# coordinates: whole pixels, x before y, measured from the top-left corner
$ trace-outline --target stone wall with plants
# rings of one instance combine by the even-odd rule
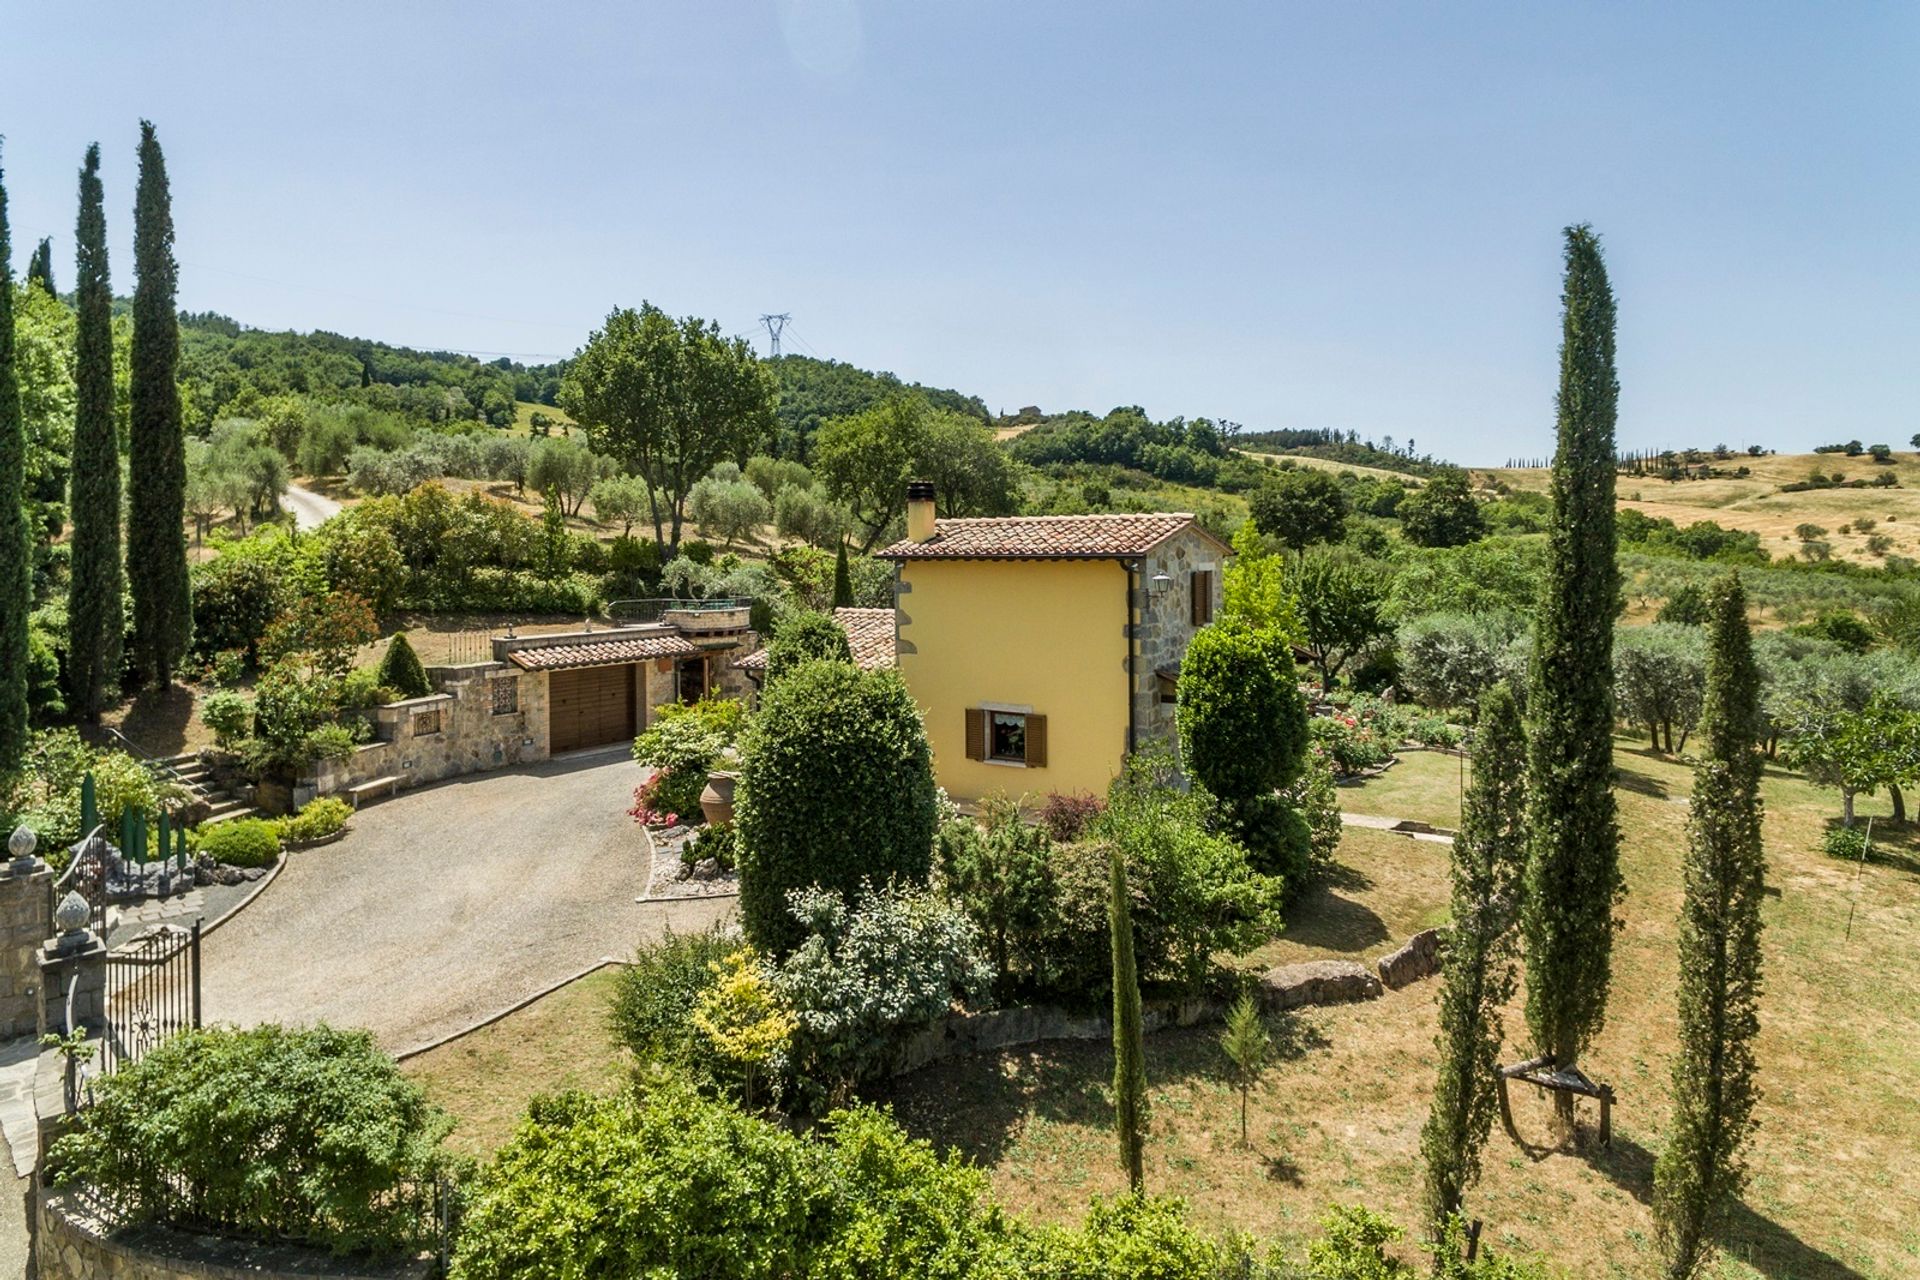
[[[318,761],[309,783],[317,795],[333,794],[374,779],[398,775],[409,785],[545,759],[548,753],[548,679],[499,661],[430,669],[436,693],[371,709],[377,740],[360,745],[343,758]],[[512,681],[510,695],[495,682]]]
[[[345,1265],[325,1252],[281,1246],[255,1245],[153,1228],[118,1232],[87,1211],[80,1198],[49,1191],[38,1198],[35,1223],[37,1275],[43,1280],[427,1280],[435,1269],[425,1260],[387,1266]]]

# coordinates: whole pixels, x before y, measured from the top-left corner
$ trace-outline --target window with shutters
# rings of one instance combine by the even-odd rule
[[[1027,717],[1021,713],[989,712],[988,735],[988,759],[1005,763],[1026,764]]]
[[[1195,627],[1208,625],[1214,618],[1214,572],[1210,570],[1197,570],[1190,574],[1191,605],[1190,622]]]
[[[1044,767],[1046,760],[1046,717],[1028,712],[1009,711],[991,708],[976,708],[967,710],[966,739],[967,757],[973,760],[1032,768]]]

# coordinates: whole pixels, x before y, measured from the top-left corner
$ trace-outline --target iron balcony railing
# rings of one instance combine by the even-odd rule
[[[702,599],[653,598],[609,601],[604,610],[609,621],[625,625],[635,625],[656,622],[667,612],[701,613],[714,613],[750,609],[753,602],[750,597],[723,597]]]

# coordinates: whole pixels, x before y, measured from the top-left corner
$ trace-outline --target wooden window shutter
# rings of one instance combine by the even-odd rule
[[[969,708],[965,713],[965,747],[966,759],[979,761],[985,760],[987,751],[987,716],[985,710]]]
[[[1031,768],[1045,767],[1047,763],[1047,716],[1030,714],[1025,717],[1025,764]]]
[[[1211,622],[1213,610],[1212,587],[1212,571],[1193,571],[1190,577],[1190,622],[1194,627],[1204,626]]]

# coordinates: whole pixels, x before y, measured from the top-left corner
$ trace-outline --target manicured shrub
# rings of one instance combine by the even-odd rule
[[[865,883],[925,884],[929,874],[936,821],[935,791],[928,745],[918,708],[894,671],[862,672],[847,663],[804,663],[770,685],[742,743],[741,777],[736,794],[736,819],[741,841],[741,914],[749,936],[762,951],[779,959],[800,942],[804,932],[788,912],[788,892],[816,885],[847,896]]]
[[[246,1029],[183,1030],[147,1052],[140,1060],[92,1083],[93,1104],[79,1112],[77,1130],[55,1143],[49,1156],[53,1177],[62,1186],[85,1186],[130,1223],[167,1222],[185,1228],[258,1239],[303,1241],[339,1252],[396,1253],[418,1248],[432,1241],[431,1195],[436,1180],[448,1165],[438,1146],[451,1124],[365,1032],[266,1025]]]
[[[776,989],[794,1017],[790,1064],[791,1086],[800,1103],[818,1111],[845,1101],[854,1085],[884,1074],[905,1041],[960,1003],[979,1001],[991,984],[993,970],[981,952],[979,932],[961,910],[929,891],[888,886],[862,893],[852,905],[838,893],[820,889],[796,890],[790,898],[793,919],[805,930],[805,939],[785,960],[776,976]]]
[[[1012,1280],[1014,1228],[987,1199],[987,1175],[958,1157],[941,1157],[928,1143],[908,1138],[886,1114],[865,1108],[834,1114],[813,1136],[801,1135],[702,1095],[682,1081],[650,1080],[643,1092],[602,1099],[578,1093],[539,1101],[519,1131],[475,1181],[452,1269],[454,1280],[575,1280],[579,1277],[725,1276],[732,1280],[786,1280],[790,1277],[925,1277]]]
[[[346,801],[334,796],[323,796],[312,800],[296,814],[281,821],[280,832],[282,839],[290,843],[306,843],[326,838],[342,831],[352,816],[352,809]]]
[[[613,1035],[641,1060],[697,1069],[704,1065],[690,1018],[701,997],[717,978],[714,967],[740,946],[739,936],[717,925],[696,933],[677,933],[669,929],[660,939],[641,945],[630,964],[619,971],[609,1019]]]
[[[230,691],[221,691],[208,695],[203,701],[200,709],[202,722],[214,732],[217,744],[229,749],[251,732],[254,712],[253,700],[245,695]]]
[[[1183,761],[1195,780],[1229,803],[1269,794],[1293,781],[1304,765],[1307,746],[1306,715],[1288,642],[1278,630],[1258,630],[1247,624],[1223,622],[1202,629],[1194,636],[1180,665],[1178,719]]]
[[[794,610],[781,619],[767,648],[765,679],[769,686],[787,672],[802,663],[816,659],[852,663],[852,656],[847,635],[843,627],[830,615],[810,610]]]
[[[377,684],[397,691],[402,698],[414,698],[426,696],[432,692],[432,687],[421,662],[404,633],[398,631],[392,637],[376,672]]]
[[[191,837],[195,850],[212,858],[217,862],[238,867],[268,867],[277,860],[281,848],[280,825],[271,819],[245,818],[201,826]]]

